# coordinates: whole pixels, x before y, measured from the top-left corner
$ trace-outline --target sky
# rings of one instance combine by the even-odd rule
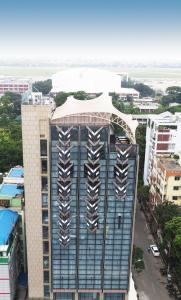
[[[49,60],[78,58],[82,59],[133,60],[166,60],[181,61],[181,0],[0,0],[0,58],[8,58],[51,59]]]

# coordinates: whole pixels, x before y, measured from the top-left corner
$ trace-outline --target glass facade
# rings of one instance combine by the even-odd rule
[[[70,211],[68,215],[70,219],[69,231],[66,231],[70,238],[69,244],[64,247],[60,242],[59,238],[60,230],[60,217],[58,199],[59,188],[57,181],[59,176],[57,163],[61,154],[57,147],[58,139],[58,132],[55,126],[51,126],[51,226],[52,270],[52,289],[55,290],[63,289],[86,290],[91,293],[80,293],[79,299],[92,299],[99,300],[99,292],[92,293],[92,290],[104,291],[115,290],[115,294],[105,294],[105,299],[109,300],[124,299],[124,295],[116,294],[116,290],[128,290],[130,267],[130,259],[132,235],[133,212],[134,208],[135,196],[137,160],[137,145],[122,144],[118,149],[111,141],[114,140],[111,135],[109,126],[101,128],[90,126],[90,129],[84,126],[73,126],[70,131],[70,160],[71,164],[70,181]],[[62,293],[58,292],[54,294],[54,299],[73,299],[73,293]],[[89,170],[96,170],[97,175],[91,179]],[[93,182],[89,187],[88,176]],[[62,127],[65,133],[69,128],[67,127]],[[95,197],[95,202],[87,202],[94,200]],[[97,195],[93,194],[94,190]],[[90,197],[89,192],[92,193]]]

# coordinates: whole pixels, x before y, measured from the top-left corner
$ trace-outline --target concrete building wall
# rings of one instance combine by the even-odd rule
[[[177,181],[176,179],[175,181],[175,176],[171,176],[167,178],[167,180],[166,197],[168,201],[173,201],[175,205],[176,204],[181,206],[181,179]],[[174,190],[174,187],[178,187],[178,190]],[[174,200],[173,197],[177,197],[177,200]]]
[[[42,299],[44,298],[43,285],[43,254],[42,231],[42,220],[41,215],[42,215],[41,192],[41,177],[40,144],[40,137],[43,137],[49,140],[49,119],[51,112],[51,107],[48,105],[22,105],[22,126],[23,148],[24,170],[25,175],[24,179],[25,187],[25,207],[26,229],[27,249],[28,271],[28,276],[29,298],[35,298]]]
[[[145,156],[144,171],[144,177],[143,175],[144,179],[143,177],[144,183],[144,185],[148,185],[148,181],[147,180],[148,175],[149,159],[151,150],[151,146],[152,146],[150,141],[151,133],[151,129],[147,123],[146,136],[146,141]]]

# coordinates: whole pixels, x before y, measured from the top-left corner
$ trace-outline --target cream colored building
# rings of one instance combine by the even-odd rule
[[[42,189],[41,181],[41,177],[44,178],[45,182],[48,181],[48,164],[47,167],[47,171],[42,169],[42,164],[43,160],[49,160],[49,118],[50,120],[52,110],[50,105],[22,105],[22,127],[23,149],[24,171],[25,196],[26,202],[25,207],[26,227],[27,251],[28,273],[28,282],[29,298],[33,298],[44,299],[44,289],[49,289],[50,276],[49,267],[50,256],[49,241],[49,234],[48,236],[50,222],[49,217],[50,216],[49,211],[50,207],[48,199],[50,199],[48,190],[45,183],[44,189]],[[45,140],[45,151],[41,153],[41,144],[42,146]],[[47,280],[43,278],[47,276]],[[48,284],[44,283],[46,280]]]
[[[151,183],[150,188],[150,203],[153,207],[158,204],[162,203],[165,201],[169,201],[174,203],[178,205],[181,205],[181,167],[179,159],[176,159],[168,157],[155,157],[154,159],[152,175],[150,178]]]

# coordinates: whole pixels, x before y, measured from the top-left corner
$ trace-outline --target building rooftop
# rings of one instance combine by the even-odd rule
[[[160,163],[162,168],[166,171],[171,171],[175,173],[179,173],[177,172],[181,173],[181,167],[179,163],[176,159],[172,158],[161,158],[159,159],[159,163]],[[171,173],[170,174],[171,176]]]
[[[8,77],[2,77],[1,75],[0,80],[0,84],[14,84],[19,83],[26,84],[31,82],[32,80],[29,78],[24,78],[12,77],[6,76]]]
[[[22,186],[18,186],[17,184],[11,184],[3,183],[0,187],[0,199],[10,199],[16,197],[21,196],[23,195],[24,189]]]
[[[77,100],[72,96],[68,97],[67,101],[61,106],[56,108],[52,116],[52,124],[56,124],[57,121],[62,123],[68,117],[80,115],[83,117],[91,116],[91,113],[94,117],[96,114],[98,118],[108,122],[106,123],[114,123],[121,127],[125,132],[132,142],[135,143],[135,131],[138,124],[137,120],[133,120],[131,115],[126,114],[122,113],[115,108],[112,103],[112,97],[107,94],[103,94],[98,97],[91,100]]]
[[[9,172],[7,176],[7,177],[11,178],[9,177],[14,178],[23,178],[24,176],[24,169],[21,167],[16,167],[12,168]]]
[[[121,75],[108,71],[92,68],[74,68],[63,71],[57,73],[52,76],[52,88],[51,93],[66,92],[73,92],[84,91],[89,94],[94,94],[107,92],[108,93],[113,93],[113,92],[124,95],[131,95],[131,94],[139,96],[139,92],[132,88],[121,88]]]
[[[7,176],[3,178],[3,182],[9,184],[24,184],[24,171],[23,167],[19,166],[15,167],[11,169],[10,170]]]
[[[173,124],[178,123],[176,122],[181,121],[181,113],[177,113],[173,114],[170,112],[167,111],[162,113],[157,115],[157,114],[150,116],[150,120],[156,122],[157,124],[162,123],[167,124],[171,124],[169,125]]]
[[[158,109],[160,105],[156,103],[140,103],[142,104],[138,103],[133,103],[135,104],[133,105],[141,110],[154,110]]]
[[[18,219],[18,213],[10,210],[0,210],[0,245],[5,245],[7,242],[12,231],[14,226],[16,223]]]
[[[57,73],[52,76],[52,88],[51,92],[55,93],[63,91],[64,92],[70,92],[85,91],[86,93],[90,93],[113,92],[119,92],[121,87],[121,76],[115,73],[108,71],[92,68],[74,68],[63,71]]]
[[[121,87],[119,91],[120,94],[125,94],[126,95],[131,94],[135,94],[139,95],[139,93],[136,89],[132,88],[123,88]]]

